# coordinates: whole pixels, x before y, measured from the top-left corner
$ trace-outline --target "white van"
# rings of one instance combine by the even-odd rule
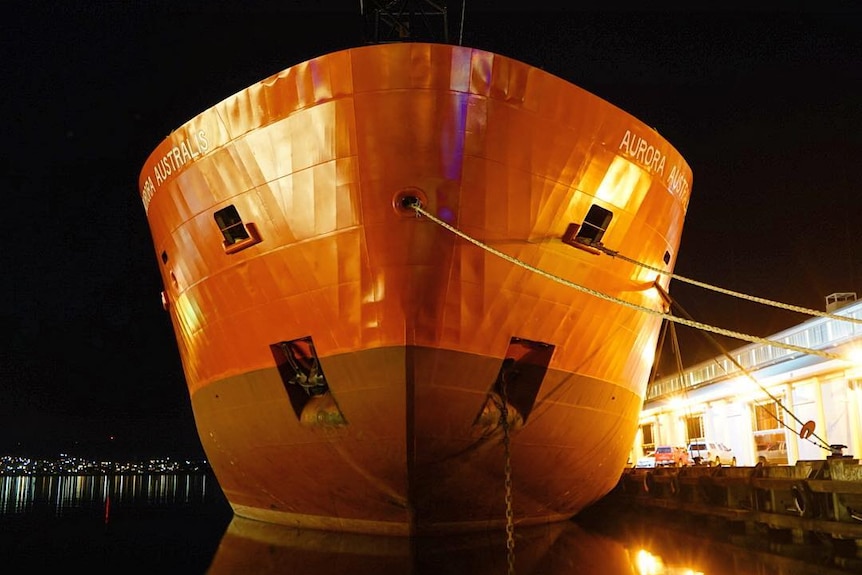
[[[737,462],[736,458],[731,449],[722,443],[707,441],[693,441],[688,446],[689,458],[697,465],[719,466],[723,465],[736,466]]]

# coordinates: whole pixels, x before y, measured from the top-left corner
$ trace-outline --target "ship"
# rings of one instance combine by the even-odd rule
[[[612,490],[627,463],[654,359],[692,185],[692,171],[682,156],[657,130],[600,97],[542,69],[499,53],[449,43],[413,41],[367,44],[328,53],[291,66],[236,93],[182,124],[157,145],[140,170],[139,189],[163,284],[162,305],[169,314],[202,447],[235,516],[304,529],[409,537],[503,529],[569,520]]]

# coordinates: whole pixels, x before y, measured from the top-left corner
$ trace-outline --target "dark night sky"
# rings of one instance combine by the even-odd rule
[[[21,2],[17,9],[6,4],[0,30],[4,150],[0,158],[5,245],[0,254],[4,274],[0,296],[0,325],[5,336],[0,353],[0,452],[70,449],[115,450],[137,454],[196,454],[200,450],[169,318],[160,305],[161,280],[137,186],[138,172],[149,153],[172,129],[240,89],[303,60],[363,42],[359,2],[340,2],[324,13],[312,2],[220,2]],[[539,11],[488,11],[489,2],[466,2],[464,44],[504,54],[545,69],[608,100],[658,129],[685,157],[694,171],[693,191],[676,274],[753,295],[820,310],[828,293],[862,290],[862,187],[858,178],[862,148],[862,13],[850,10],[658,12],[613,10],[556,12]],[[806,316],[733,299],[674,281],[670,293],[699,322],[764,337],[805,320]],[[678,326],[686,364],[716,355],[700,335]]]

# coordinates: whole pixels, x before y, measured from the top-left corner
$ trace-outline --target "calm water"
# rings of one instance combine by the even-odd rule
[[[0,476],[0,556],[24,573],[23,565],[29,568],[65,569],[80,567],[96,573],[205,573],[232,517],[232,512],[212,475],[205,473],[98,476]]]
[[[315,575],[409,574],[508,575],[510,561],[504,533],[490,532],[466,536],[412,540],[296,530],[235,518],[211,474],[193,473],[172,475],[0,477],[0,550],[4,565],[15,565],[18,573],[37,570],[84,569],[91,573],[273,574],[280,573]],[[856,560],[836,561],[833,553],[821,546],[813,549],[762,537],[756,539],[715,529],[703,522],[669,524],[598,507],[582,515],[577,521],[515,530],[514,572],[520,575],[594,574],[599,575],[693,574],[734,575],[846,574],[862,572],[862,563]]]

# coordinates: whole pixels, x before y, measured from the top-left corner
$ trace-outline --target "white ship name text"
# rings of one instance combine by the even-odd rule
[[[678,166],[674,165],[667,180],[667,189],[682,202],[684,207],[687,206],[690,192],[690,184],[683,171]]]
[[[646,141],[646,139],[636,135],[629,130],[626,130],[618,149],[628,156],[655,173],[663,175],[665,166],[666,158],[656,147]]]
[[[644,138],[632,133],[630,130],[626,130],[618,148],[620,152],[657,175],[664,176],[665,165],[668,157],[661,153],[659,149],[650,143]],[[674,164],[666,180],[667,189],[687,207],[690,188],[690,183],[685,174],[685,170]]]
[[[157,189],[168,180],[171,175],[177,172],[187,163],[199,157],[207,152],[209,144],[205,130],[200,130],[195,134],[187,137],[169,149],[166,154],[153,165],[153,174],[147,177],[141,192],[145,210],[147,210],[150,202]]]

